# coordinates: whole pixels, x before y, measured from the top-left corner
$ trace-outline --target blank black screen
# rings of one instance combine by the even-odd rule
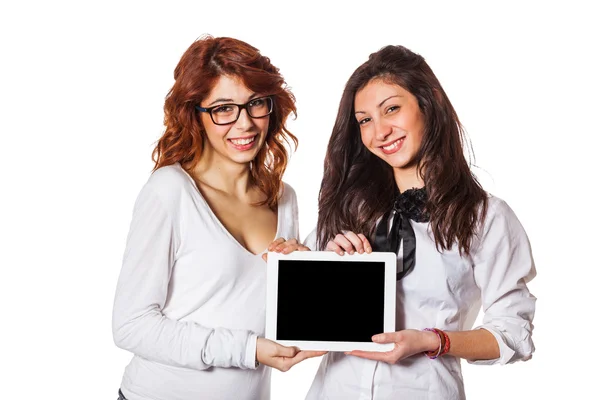
[[[279,340],[362,342],[371,342],[372,335],[384,332],[384,290],[385,262],[322,261],[280,260],[278,276],[277,331],[276,336]]]

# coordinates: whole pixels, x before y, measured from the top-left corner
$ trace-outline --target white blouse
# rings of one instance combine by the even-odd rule
[[[530,293],[526,285],[535,275],[535,268],[527,235],[513,211],[504,201],[491,195],[483,227],[473,244],[471,257],[461,257],[455,245],[450,251],[437,252],[428,223],[411,222],[416,238],[416,262],[413,270],[397,284],[397,297],[396,330],[434,328],[452,331],[471,330],[482,306],[484,313],[482,328],[491,332],[499,343],[500,357],[494,360],[468,361],[477,364],[505,364],[530,359],[535,349],[531,338],[536,298]],[[387,399],[434,400],[465,399],[460,359],[448,355],[432,360],[419,353],[393,365],[330,352],[323,359],[307,396],[307,400],[342,399]],[[308,247],[315,248],[317,232],[313,231],[306,241]],[[402,256],[397,263],[402,266]]]
[[[113,334],[116,345],[135,354],[123,375],[121,389],[128,400],[269,399],[271,369],[261,365],[255,370],[256,339],[265,331],[266,265],[260,254],[254,255],[233,238],[211,210],[192,179],[178,163],[156,170],[142,189],[136,202],[116,293],[113,312]],[[277,237],[298,238],[298,216],[296,194],[286,183],[278,207]]]

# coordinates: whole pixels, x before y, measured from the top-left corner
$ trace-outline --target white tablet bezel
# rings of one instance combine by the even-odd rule
[[[346,253],[342,256],[330,251],[296,251],[286,255],[273,252],[268,252],[267,274],[266,338],[286,346],[295,346],[303,350],[336,351],[350,351],[354,350],[377,351],[388,351],[393,349],[394,344],[380,344],[372,342],[349,342],[276,340],[279,260],[312,260],[335,261],[367,262],[372,261],[385,263],[384,294],[384,328],[382,332],[395,332],[397,256],[393,252],[378,252],[350,255]],[[311,294],[307,290],[307,295]]]

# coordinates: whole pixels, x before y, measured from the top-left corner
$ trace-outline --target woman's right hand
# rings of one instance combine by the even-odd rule
[[[262,364],[275,368],[283,372],[287,371],[293,366],[301,361],[310,358],[321,356],[328,352],[322,351],[302,351],[295,347],[287,347],[265,338],[258,338],[257,341],[256,352],[257,361]]]
[[[269,245],[267,251],[270,252],[275,252],[284,254],[288,254],[294,251],[309,251],[311,249],[301,243],[299,243],[297,239],[291,239],[287,240],[284,238],[278,238]],[[263,253],[262,258],[266,263],[268,259],[268,253]]]
[[[361,233],[357,234],[351,231],[345,231],[336,235],[335,238],[327,243],[326,250],[333,251],[342,256],[346,252],[351,255],[356,251],[360,254],[372,252],[372,248],[367,238]]]

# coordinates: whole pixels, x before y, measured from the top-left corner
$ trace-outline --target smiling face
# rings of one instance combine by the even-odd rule
[[[200,116],[204,130],[206,139],[202,156],[219,157],[226,161],[231,161],[238,164],[248,164],[255,158],[259,150],[263,146],[269,126],[269,115],[262,118],[251,118],[245,110],[241,110],[237,121],[226,125],[217,125],[212,121],[211,116],[208,112],[201,112]],[[228,112],[227,108],[219,109],[218,105],[231,103],[244,104],[254,99],[265,95],[261,93],[255,93],[248,89],[239,78],[223,75],[218,78],[211,92],[201,103],[201,108],[217,107],[213,112],[218,113]]]
[[[401,169],[409,169],[415,167],[414,161],[422,143],[424,127],[424,119],[415,96],[397,84],[389,83],[381,79],[376,79],[371,81],[363,88],[356,93],[354,101],[355,116],[360,126],[361,139],[366,148],[394,168]]]

